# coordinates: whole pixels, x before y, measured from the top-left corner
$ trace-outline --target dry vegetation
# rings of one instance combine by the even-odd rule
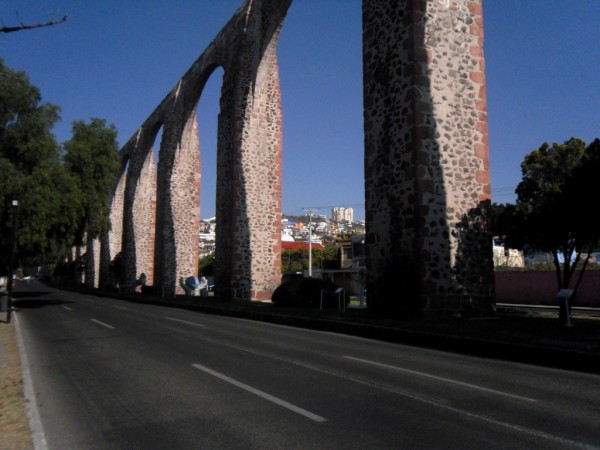
[[[14,322],[7,324],[0,315],[0,450],[17,450],[34,449],[24,394],[20,355],[18,347]]]

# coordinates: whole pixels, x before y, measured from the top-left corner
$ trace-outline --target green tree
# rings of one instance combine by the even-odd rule
[[[72,125],[72,138],[64,144],[65,152],[64,161],[66,169],[76,178],[82,201],[82,212],[80,216],[74,243],[78,247],[84,244],[89,250],[92,246],[94,240],[102,236],[110,230],[110,194],[116,180],[119,166],[117,131],[114,125],[107,126],[104,119],[92,118],[88,124],[82,121],[75,121]],[[85,260],[88,266],[84,268],[86,274],[85,281],[87,286],[91,287],[95,284],[94,261],[92,252],[87,252]]]
[[[577,138],[572,138],[564,143],[544,144],[526,156],[521,166],[523,178],[517,189],[517,210],[523,217],[522,230],[513,230],[512,236],[516,236],[533,251],[551,252],[559,289],[569,288],[575,268],[579,267],[582,255],[587,254],[597,245],[599,232],[597,227],[592,227],[589,215],[589,205],[582,203],[594,189],[593,183],[598,164],[600,144],[596,141],[587,148],[585,142]],[[585,258],[583,269],[588,264]],[[582,271],[577,286],[583,275]]]
[[[66,244],[72,234],[78,209],[78,191],[73,179],[64,169],[59,158],[59,147],[51,130],[59,118],[59,107],[48,103],[42,103],[39,89],[31,85],[25,72],[13,71],[6,66],[0,58],[0,270],[6,273],[12,240],[13,220],[16,226],[16,263],[27,265],[55,262],[57,257],[64,253]],[[18,200],[18,207],[12,207],[12,200]]]
[[[291,272],[302,271],[308,267],[308,250],[301,248],[294,250],[290,249],[286,249],[282,251],[281,257],[282,261],[282,272]]]
[[[492,225],[492,230],[493,236],[502,239],[506,248],[510,248],[522,250],[525,245],[523,231],[525,218],[524,209],[520,205],[512,204],[501,204],[493,203],[491,207]]]
[[[116,179],[119,165],[117,135],[117,131],[113,124],[107,127],[105,119],[92,118],[89,124],[79,121],[75,121],[72,126],[72,139],[64,143],[65,152],[64,161],[67,170],[76,177],[81,192],[84,212],[81,217],[78,230],[78,239],[82,241],[85,235],[89,239],[95,239],[110,230],[110,211],[109,196]]]
[[[215,252],[213,252],[199,259],[198,270],[198,275],[210,276],[214,275]]]

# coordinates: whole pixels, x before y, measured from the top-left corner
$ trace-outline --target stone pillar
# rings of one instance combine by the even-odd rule
[[[87,288],[99,288],[100,256],[100,239],[92,239],[86,236],[86,263],[84,277],[84,286]]]
[[[368,303],[371,309],[407,314],[466,311],[485,312],[490,310],[493,297],[493,269],[491,237],[488,227],[490,192],[481,0],[407,1],[363,0],[363,51],[365,154],[366,247]]]
[[[270,300],[272,292],[281,283],[281,235],[282,143],[280,92],[277,61],[274,43],[267,50],[260,68],[252,101],[253,108],[248,113],[245,126],[249,136],[243,140],[238,174],[244,183],[244,188],[238,191],[236,200],[238,216],[235,228],[239,230],[247,228],[247,237],[240,233],[233,238],[237,249],[234,264],[233,281],[236,285],[236,297],[254,300]]]
[[[123,239],[121,261],[121,284],[128,286],[128,290],[133,292],[140,273],[145,272],[151,284],[152,275],[146,271],[152,266],[154,247],[155,209],[154,200],[156,193],[156,173],[152,149],[152,143],[155,136],[142,127],[138,132],[135,140],[130,143],[129,156],[127,171],[127,181],[124,196],[123,231]]]
[[[114,189],[111,202],[110,216],[111,228],[109,232],[102,237],[101,244],[100,279],[98,284],[103,288],[107,288],[114,283],[113,276],[110,269],[110,264],[117,254],[122,251],[123,226],[124,208],[124,196],[127,174],[125,165],[122,163],[121,171]]]
[[[156,200],[157,172],[153,149],[147,152],[146,158],[142,167],[134,202],[134,225],[136,240],[136,253],[135,267],[136,281],[141,273],[145,273],[147,278],[148,285],[154,285],[154,252],[156,229]]]
[[[200,179],[199,168],[199,144],[196,109],[186,115],[183,111],[184,103],[176,103],[177,108],[164,127],[158,166],[157,227],[155,284],[161,287],[164,296],[171,297],[180,292],[179,278],[197,275],[198,267],[199,198]]]
[[[249,11],[244,33],[239,36],[237,51],[230,50],[231,61],[225,64],[219,121],[217,167],[217,207],[215,284],[217,297],[224,300],[233,299],[259,300],[270,299],[281,278],[281,207],[282,121],[279,79],[276,49],[279,33],[290,1],[261,2],[246,5]]]

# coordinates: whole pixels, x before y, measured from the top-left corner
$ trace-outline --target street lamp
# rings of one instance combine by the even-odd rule
[[[307,208],[303,208],[303,209],[308,212],[309,218],[309,231],[308,260],[308,273],[309,277],[312,277],[312,216],[315,210],[315,208]]]

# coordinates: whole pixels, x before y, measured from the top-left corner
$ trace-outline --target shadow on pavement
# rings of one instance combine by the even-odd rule
[[[70,304],[74,302],[70,301],[61,300],[54,298],[31,298],[31,296],[27,296],[27,298],[14,298],[12,304],[14,308],[21,309],[27,309],[40,308],[48,306],[53,306],[65,304]]]
[[[12,307],[19,309],[24,309],[39,308],[47,306],[51,306],[74,303],[72,301],[68,301],[57,298],[57,293],[49,290],[43,285],[33,282],[16,282],[12,295]]]

